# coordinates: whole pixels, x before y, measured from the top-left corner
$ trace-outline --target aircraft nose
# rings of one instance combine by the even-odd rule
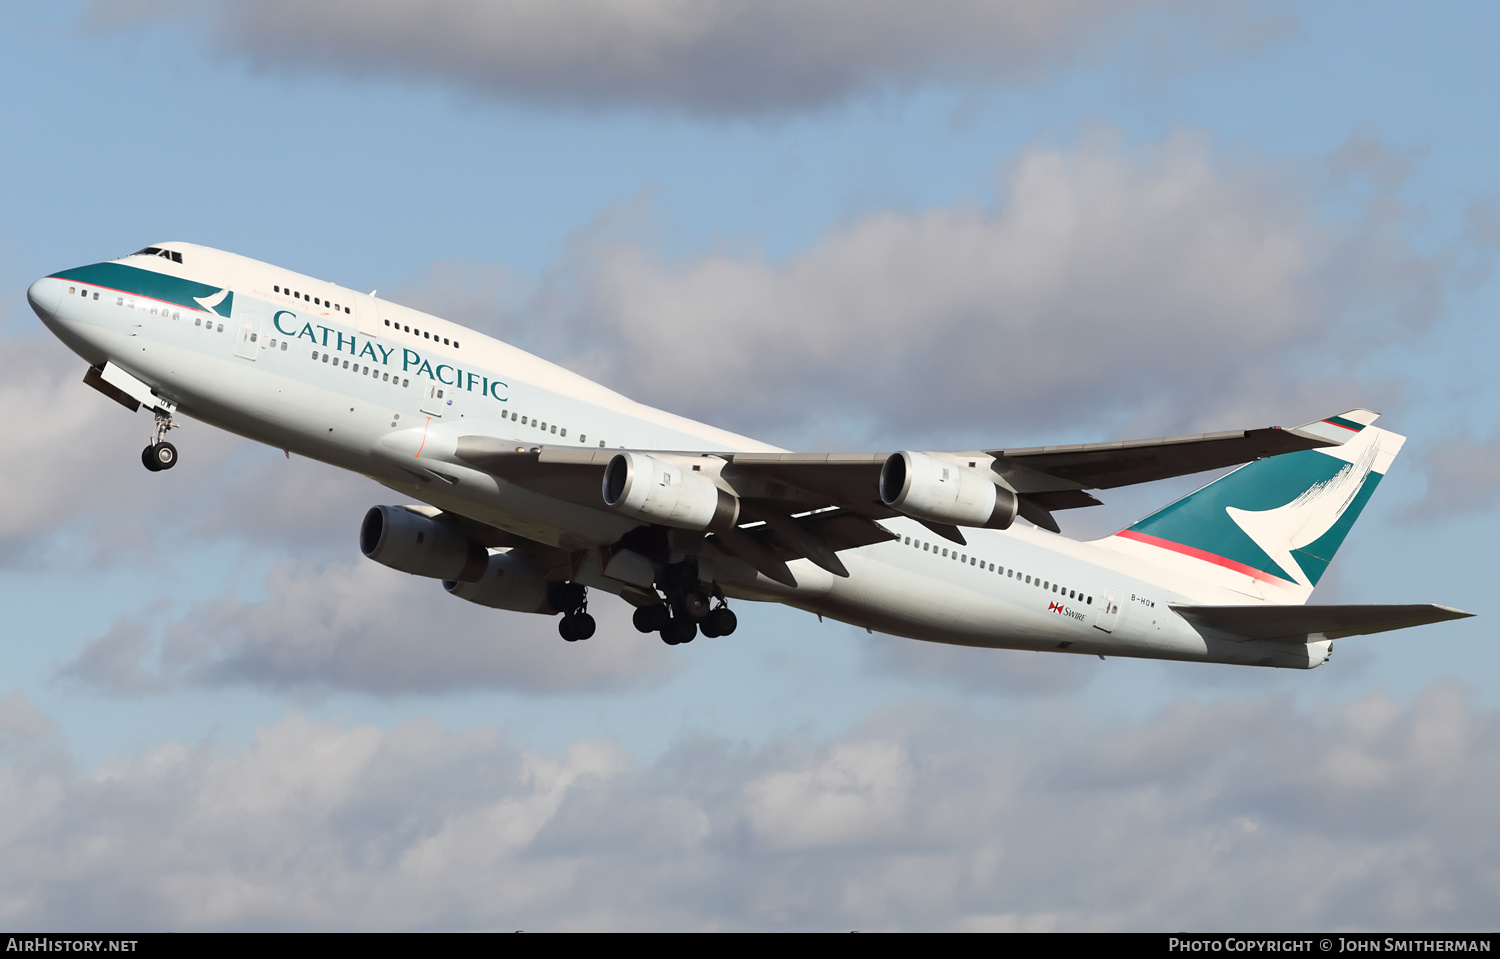
[[[60,300],[63,281],[49,277],[35,281],[28,289],[27,298],[32,308],[42,320],[47,321],[53,318]]]

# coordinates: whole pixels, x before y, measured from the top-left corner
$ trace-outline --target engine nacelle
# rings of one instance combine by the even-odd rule
[[[360,529],[360,549],[366,557],[400,571],[431,578],[469,582],[477,581],[485,574],[489,551],[452,526],[402,507],[374,506],[367,512]]]
[[[523,612],[551,614],[556,612],[548,605],[546,571],[509,553],[499,552],[489,556],[487,566],[477,582],[444,581],[444,588],[453,596],[488,607]]]
[[[613,457],[605,470],[602,482],[602,493],[605,504],[624,514],[646,522],[691,530],[725,530],[733,527],[738,520],[739,504],[737,497],[721,489],[702,473],[638,452],[622,452]]]
[[[978,469],[961,466],[926,453],[902,451],[891,455],[882,468],[879,483],[880,496],[884,504],[914,518],[960,526],[1005,529],[1010,527],[1017,515],[1019,504],[1017,496],[1012,490],[999,485]]]

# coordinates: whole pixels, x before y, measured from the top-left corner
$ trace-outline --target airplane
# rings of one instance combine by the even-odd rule
[[[954,451],[793,453],[645,405],[497,339],[377,297],[232,253],[171,241],[38,279],[27,298],[45,325],[87,363],[84,382],[127,408],[155,414],[144,467],[169,471],[179,458],[167,435],[185,415],[285,451],[365,475],[417,504],[372,506],[357,533],[362,554],[397,571],[438,580],[452,597],[498,609],[558,616],[561,638],[574,643],[595,634],[588,591],[614,593],[633,606],[633,626],[672,645],[733,634],[738,622],[728,600],[777,602],[871,630],[924,641],[970,646],[1305,669],[1327,662],[1335,639],[1471,616],[1441,605],[1306,605],[1314,588],[1405,440],[1373,425],[1378,414],[1360,408],[1299,425],[1111,443]],[[1084,542],[1063,537],[1054,513],[1101,503],[1091,492],[1233,466],[1238,468],[1112,535]]]

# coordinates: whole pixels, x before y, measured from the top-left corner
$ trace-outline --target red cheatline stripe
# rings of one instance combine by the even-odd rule
[[[1206,562],[1270,583],[1284,583],[1289,581],[1284,577],[1279,577],[1232,560],[1212,553],[1129,529],[1118,532],[1117,536],[1133,540],[1182,554]]]
[[[1325,419],[1323,422],[1355,432],[1361,431],[1363,427],[1358,425],[1352,425],[1348,422],[1342,421],[1335,419]]]
[[[199,306],[189,306],[172,301],[163,300],[138,293],[91,282],[75,280],[66,280],[63,282],[71,282],[78,286],[105,291],[114,292],[148,301],[156,302],[193,311],[207,313],[211,312]],[[213,313],[212,315],[225,318],[218,314]],[[61,278],[54,276],[49,276],[48,278]]]

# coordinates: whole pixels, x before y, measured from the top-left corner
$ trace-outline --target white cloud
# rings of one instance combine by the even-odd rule
[[[305,550],[350,552],[365,508],[390,496],[364,478],[260,446],[179,415],[181,429],[170,434],[182,458],[172,471],[151,474],[141,464],[140,453],[149,440],[152,418],[143,411],[133,414],[81,382],[87,364],[46,335],[0,340],[0,403],[28,413],[16,419],[9,438],[9,454],[0,463],[0,497],[14,506],[0,514],[0,562],[34,564],[42,557],[70,568],[138,563],[180,550],[184,542],[233,540],[253,544],[295,545]]]
[[[321,567],[284,560],[270,570],[264,599],[248,600],[232,594],[201,602],[169,619],[160,605],[146,614],[124,617],[61,669],[58,676],[118,695],[151,694],[182,685],[240,685],[314,693],[330,690],[356,690],[380,694],[435,693],[469,689],[502,689],[552,693],[625,688],[661,682],[673,664],[666,647],[654,636],[641,636],[629,623],[629,607],[614,597],[593,590],[589,609],[600,624],[594,640],[568,644],[557,635],[557,618],[487,609],[446,595],[438,581],[404,574],[363,559]]]
[[[1089,52],[1128,45],[1147,22],[1153,61],[1158,67],[1175,28],[1221,53],[1255,36],[1260,43],[1286,28],[1281,20],[1258,17],[1238,3],[1189,4],[1167,0],[1059,0],[1041,5],[1019,0],[935,0],[918,6],[886,0],[652,0],[622,4],[608,0],[360,0],[258,0],[103,0],[92,7],[91,22],[105,27],[167,17],[205,24],[221,46],[261,64],[292,70],[328,70],[432,80],[524,100],[591,106],[649,105],[715,114],[761,113],[823,105],[865,91],[937,80],[1021,81]]]
[[[785,263],[713,253],[666,262],[638,242],[604,228],[584,235],[513,325],[545,351],[646,401],[740,429],[908,438],[914,442],[997,443],[1048,427],[1108,424],[1111,429],[1215,429],[1288,423],[1389,398],[1395,387],[1362,374],[1359,362],[1371,349],[1422,328],[1439,310],[1452,264],[1441,255],[1421,255],[1404,240],[1401,207],[1385,192],[1347,221],[1328,216],[1296,168],[1229,155],[1186,133],[1144,150],[1126,147],[1107,131],[1092,131],[1069,149],[1033,147],[1006,167],[993,204],[872,213],[834,230]]]
[[[646,763],[605,742],[581,741],[555,754],[522,750],[491,729],[450,732],[425,719],[389,729],[313,721],[295,713],[261,730],[247,747],[169,743],[80,773],[34,756],[63,749],[45,718],[16,694],[0,701],[0,739],[34,757],[0,764],[0,823],[20,825],[0,830],[0,918],[14,926],[70,928],[681,929],[1454,929],[1486,927],[1500,888],[1495,868],[1500,818],[1491,800],[1500,781],[1500,713],[1476,708],[1458,687],[1437,685],[1406,706],[1379,696],[1303,709],[1288,700],[1179,706],[1144,721],[1053,710],[1044,720],[912,704],[877,716],[827,744],[787,735],[756,745],[688,739]]]

